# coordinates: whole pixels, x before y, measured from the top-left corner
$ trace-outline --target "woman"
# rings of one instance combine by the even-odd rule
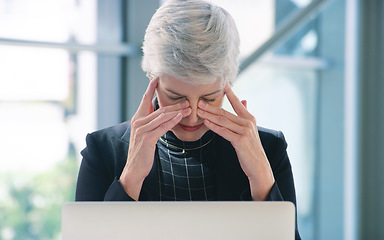
[[[81,201],[186,200],[249,200],[290,201],[296,204],[295,193],[291,167],[286,150],[287,145],[281,132],[257,127],[255,118],[247,110],[245,101],[240,101],[230,87],[237,74],[239,47],[239,36],[233,19],[224,9],[201,0],[169,0],[155,13],[146,31],[143,47],[144,54],[142,66],[150,81],[137,112],[130,121],[87,135],[87,146],[82,152],[83,157],[79,174],[76,193],[76,200]],[[236,114],[232,114],[221,108],[224,95],[228,98]]]

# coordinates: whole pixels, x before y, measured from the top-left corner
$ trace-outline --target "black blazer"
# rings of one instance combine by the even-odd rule
[[[115,126],[88,134],[86,140],[87,146],[81,153],[83,157],[79,172],[76,191],[76,201],[132,201],[133,199],[128,196],[118,181],[124,167],[126,163],[128,151],[130,135],[130,122],[125,122]],[[230,201],[251,200],[250,188],[248,179],[242,170],[237,158],[237,155],[231,143],[218,135],[213,143],[217,157],[215,169],[216,178],[216,192],[218,201]],[[266,201],[291,201],[296,205],[295,189],[290,162],[286,150],[287,144],[282,133],[280,132],[263,128],[258,129],[263,147],[271,166],[275,179],[275,183],[267,197]],[[144,181],[140,195],[139,200],[144,201],[159,201],[159,190],[157,166],[157,161],[155,161],[149,174]],[[295,238],[300,239],[297,232]]]

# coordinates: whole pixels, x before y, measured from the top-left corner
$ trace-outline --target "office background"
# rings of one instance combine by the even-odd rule
[[[384,147],[381,138],[384,134],[384,1],[378,0],[214,0],[232,14],[238,26],[241,39],[241,69],[233,89],[241,99],[247,99],[249,111],[255,115],[259,125],[284,131],[288,145],[288,152],[292,163],[297,193],[299,229],[303,239],[326,240],[384,239],[384,174]],[[146,27],[153,13],[164,0],[0,0],[0,239],[60,239],[60,208],[65,201],[73,201],[78,168],[81,160],[80,152],[85,146],[86,133],[127,120],[134,114],[148,82],[141,68],[141,45]],[[231,109],[226,102],[224,108]]]

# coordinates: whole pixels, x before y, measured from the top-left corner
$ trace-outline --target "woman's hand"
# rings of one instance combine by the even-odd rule
[[[137,111],[131,120],[131,128],[130,141],[127,160],[126,164],[120,177],[119,181],[128,195],[133,199],[138,200],[144,178],[149,174],[153,164],[156,145],[159,138],[180,122],[182,118],[188,116],[191,112],[188,101],[160,108],[155,111],[152,102],[153,97],[159,80],[156,78],[150,82]]]
[[[261,143],[258,132],[255,117],[246,110],[246,102],[241,102],[231,89],[228,85],[225,88],[225,92],[237,116],[221,108],[212,106],[201,100],[200,100],[198,105],[199,107],[198,113],[199,117],[204,118],[204,124],[210,129],[229,141],[235,149],[242,169],[248,178],[250,183],[251,193],[253,200],[264,200],[269,192],[275,181],[270,165]]]

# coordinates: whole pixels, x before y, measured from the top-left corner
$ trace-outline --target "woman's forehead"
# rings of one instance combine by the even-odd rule
[[[181,95],[188,95],[192,93],[197,93],[200,95],[210,95],[222,92],[224,88],[224,87],[219,79],[214,82],[205,84],[199,84],[187,82],[181,80],[175,77],[171,76],[167,76],[165,77],[161,77],[159,83],[159,87],[162,89],[166,90],[171,93]]]
[[[198,82],[194,79],[183,79],[170,75],[166,74],[162,74],[159,78],[159,82],[163,83],[163,85],[168,85],[184,87],[184,86],[191,87],[199,87],[203,88],[216,87],[222,88],[225,86],[224,85],[220,78],[207,78],[206,81],[201,81],[200,77]]]

